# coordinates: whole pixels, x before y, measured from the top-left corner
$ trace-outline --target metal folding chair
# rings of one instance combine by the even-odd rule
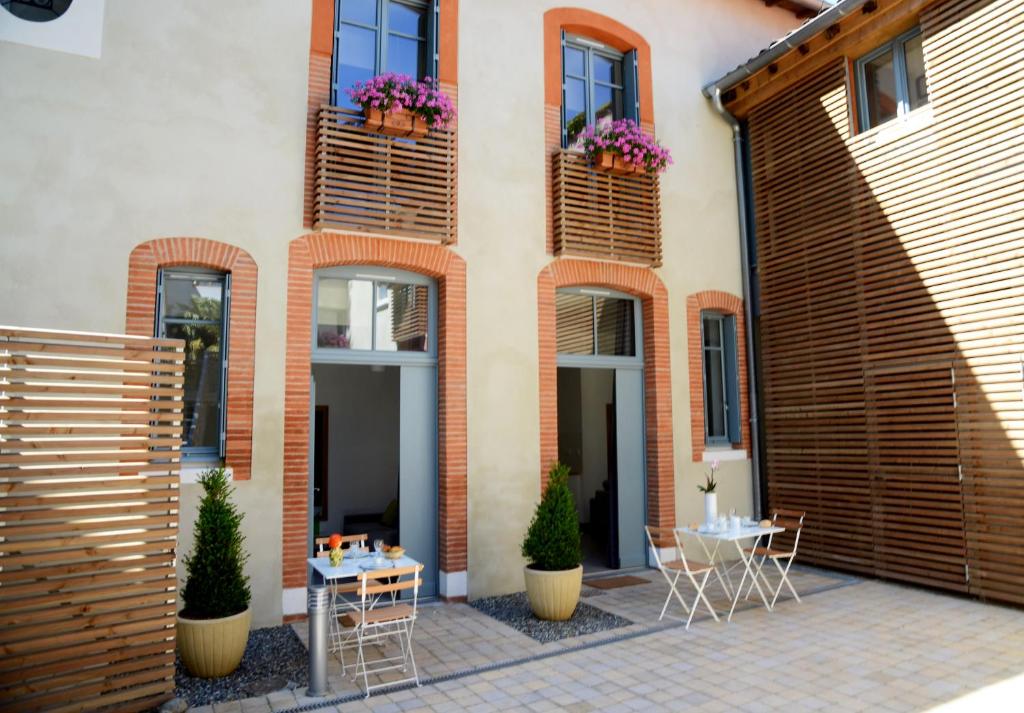
[[[754,577],[759,577],[771,590],[772,586],[762,569],[766,561],[773,561],[780,574],[781,578],[770,602],[773,608],[784,584],[790,590],[797,602],[802,602],[788,576],[789,571],[797,552],[798,544],[806,512],[783,509],[773,509],[772,514],[772,525],[786,528],[785,532],[769,535],[766,545],[745,548],[745,552],[759,558],[754,571]],[[749,598],[754,586],[753,580],[744,598]],[[785,567],[781,564],[785,560]]]
[[[362,688],[367,697],[373,689],[413,682],[420,686],[412,645],[412,636],[418,609],[418,590],[422,583],[420,575],[424,565],[419,564],[408,567],[371,571],[358,575],[360,605],[358,610],[344,614],[339,622],[353,631],[356,643],[357,655],[355,665],[355,679],[362,678]],[[408,672],[411,667],[412,675],[401,679],[373,685],[369,684],[369,675],[394,670]],[[410,590],[412,594],[411,602],[405,602],[388,606],[373,606],[385,594],[397,595],[401,592]],[[365,647],[372,644],[381,647],[382,657],[368,661]],[[400,653],[393,655],[385,655],[384,647],[391,639],[399,643]],[[402,581],[408,574],[413,576]],[[344,658],[342,661],[344,676]]]
[[[715,620],[719,622],[719,617],[704,594],[704,590],[709,577],[714,569],[712,565],[691,561],[687,559],[677,531],[671,528],[646,526],[645,531],[657,566],[669,585],[670,589],[659,617],[659,621],[665,617],[670,602],[674,595],[687,614],[686,627],[688,629],[700,601],[702,601]],[[686,604],[677,586],[683,574],[687,577],[697,592],[691,606]],[[658,547],[674,547],[678,560],[663,562]]]

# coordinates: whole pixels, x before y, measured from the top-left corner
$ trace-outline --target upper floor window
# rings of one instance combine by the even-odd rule
[[[563,146],[572,146],[585,127],[603,120],[629,118],[639,121],[637,86],[636,51],[631,50],[625,54],[605,44],[583,37],[563,33],[562,46],[562,79],[563,89],[562,128]]]
[[[344,91],[358,81],[363,81],[387,71],[407,74],[419,80],[426,76],[436,76],[438,0],[336,0],[336,22],[333,70],[332,95],[336,105],[354,107]]]
[[[855,79],[858,90],[859,124],[862,131],[866,130],[906,114],[915,109],[928,103],[928,92],[920,28],[914,28],[873,51],[857,61]]]
[[[229,291],[229,275],[195,268],[161,269],[158,278],[157,337],[184,339],[185,353],[182,454],[186,457],[223,457],[225,440],[225,371],[227,360],[227,323]]]
[[[737,344],[735,316],[703,311],[701,315],[701,333],[704,393],[705,440],[707,445],[725,445],[741,442]]]

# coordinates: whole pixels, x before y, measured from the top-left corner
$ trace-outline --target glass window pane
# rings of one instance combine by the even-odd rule
[[[417,8],[398,2],[391,1],[388,7],[388,31],[425,38],[427,33],[426,26],[426,15],[425,8]]]
[[[200,277],[165,273],[163,277],[163,317],[172,318],[215,321],[219,324],[222,319],[223,280],[220,276]]]
[[[909,106],[910,111],[928,103],[928,90],[925,71],[922,42],[922,38],[920,34],[908,40],[904,45],[907,71]]]
[[[705,350],[704,355],[704,366],[706,433],[707,439],[719,439],[726,438],[725,398],[721,352],[717,350]]]
[[[634,316],[634,301],[625,299],[595,297],[596,307],[598,354],[612,356],[635,356],[636,352]]]
[[[371,321],[375,306],[372,281],[337,278],[320,278],[318,285],[317,304],[317,346],[323,348],[372,349],[372,325]]]
[[[593,324],[593,298],[586,295],[556,292],[556,328],[558,353],[594,355]]]
[[[355,106],[343,90],[352,86],[358,81],[366,81],[375,75],[377,32],[342,24],[340,30],[338,53],[340,57],[337,69],[339,88],[336,99],[340,106],[351,108]]]
[[[584,66],[585,60],[585,55],[584,51],[567,45],[564,52],[564,69],[565,73],[581,77],[585,77],[585,70]]]
[[[618,85],[622,85],[622,64],[621,60],[611,59],[598,54],[593,54],[593,77],[595,82],[600,82]]]
[[[585,95],[586,91],[584,80],[567,78],[565,85],[565,114],[568,143],[571,146],[587,124]]]
[[[595,85],[594,90],[595,112],[595,122],[600,123],[604,120],[613,120],[621,118],[623,114],[622,107],[622,92],[621,90],[601,85]]]
[[[706,317],[703,321],[703,334],[704,346],[717,348],[722,346],[722,319],[715,317]]]
[[[415,40],[391,34],[388,39],[386,65],[385,70],[407,74],[417,79],[421,78],[425,75],[426,55],[425,57],[426,45],[425,41]]]
[[[221,358],[221,325],[166,324],[165,332],[167,337],[183,339],[185,343],[183,436],[185,447],[219,450],[221,382],[222,377]]]
[[[373,26],[377,26],[377,0],[341,0],[341,19]]]
[[[867,106],[863,109],[866,113],[869,128],[875,126],[898,116],[898,100],[896,90],[893,57],[892,51],[888,50],[881,55],[865,63],[863,67]]]
[[[378,283],[376,309],[376,350],[387,351],[405,351],[422,352],[427,351],[428,343],[429,290],[427,286],[396,283]]]

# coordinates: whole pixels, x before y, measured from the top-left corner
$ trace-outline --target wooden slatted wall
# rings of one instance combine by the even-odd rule
[[[338,107],[324,106],[320,109],[316,148],[316,179],[314,195],[314,227],[318,229],[333,228],[424,239],[445,244],[456,242],[457,234],[457,174],[456,137],[454,131],[431,131],[426,137],[414,140],[375,133],[363,128],[361,115]]]
[[[175,549],[178,526],[179,451],[181,442],[183,351],[182,341],[0,327],[0,710],[146,710],[171,697],[174,689]]]
[[[562,254],[639,263],[651,266],[660,266],[662,258],[661,244],[660,179],[656,174],[618,175],[595,170],[579,151],[561,149],[552,156],[553,168],[553,230],[555,255]]]
[[[807,561],[1024,604],[1024,250],[1024,3],[1019,0],[971,0],[935,2],[920,16],[931,104],[901,121],[853,136],[846,59],[832,60],[818,72],[751,110],[748,119],[755,198],[761,293],[760,329],[767,480],[771,505],[808,510],[808,528],[801,544]]]

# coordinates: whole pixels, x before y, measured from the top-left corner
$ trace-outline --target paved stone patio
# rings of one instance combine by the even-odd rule
[[[803,568],[792,577],[804,603],[784,599],[771,614],[752,600],[726,624],[699,614],[688,632],[678,622],[656,622],[668,586],[656,571],[641,573],[651,583],[601,592],[584,586],[587,602],[636,622],[628,627],[542,645],[464,604],[423,606],[414,639],[422,687],[383,692],[363,701],[353,681],[342,677],[336,660],[328,663],[332,695],[327,699],[311,699],[290,691],[192,710],[217,713],[264,713],[294,709],[332,711],[591,710],[802,711],[924,711],[945,703],[952,710],[1013,710],[1024,698],[1024,615],[1017,610],[907,587]],[[724,605],[720,589],[712,599],[717,609]],[[304,640],[305,623],[295,627]]]

